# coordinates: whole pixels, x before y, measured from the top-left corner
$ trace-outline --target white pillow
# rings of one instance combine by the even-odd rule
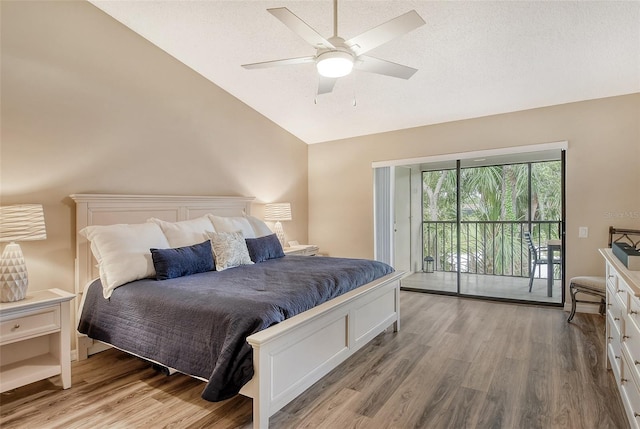
[[[270,235],[274,233],[266,224],[264,221],[253,216],[246,216],[246,218],[249,222],[255,234],[255,238],[258,238]],[[244,237],[247,238],[253,238],[251,237]]]
[[[244,236],[238,231],[234,232],[217,232],[208,233],[211,243],[215,261],[216,271],[220,271],[241,265],[248,265],[253,264],[250,258]]]
[[[249,221],[244,216],[230,217],[225,217],[208,214],[209,217],[215,228],[215,232],[225,232],[229,233],[238,231],[242,232],[244,238],[256,238],[256,235]]]
[[[160,227],[154,223],[145,223],[141,224],[119,224],[104,226],[97,225],[84,228],[79,232],[91,242],[91,249],[99,265],[100,277],[103,288],[103,296],[108,299],[115,288],[123,284],[136,280],[155,276],[155,271],[151,255],[150,248],[169,248],[170,246]]]
[[[148,219],[147,222],[152,222],[160,226],[169,243],[172,248],[183,247],[201,243],[208,239],[206,232],[215,232],[214,226],[207,215],[201,217],[183,221],[170,222],[155,218]]]

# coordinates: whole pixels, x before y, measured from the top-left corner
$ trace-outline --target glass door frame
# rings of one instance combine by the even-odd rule
[[[487,297],[460,293],[461,261],[461,214],[459,210],[456,214],[457,231],[456,236],[456,281],[456,292],[440,291],[433,292],[451,295],[459,295],[467,297],[478,297],[483,299],[504,300],[512,302],[535,303],[550,305],[562,306],[565,299],[565,272],[564,268],[565,250],[565,228],[566,212],[565,189],[565,172],[566,168],[565,153],[569,144],[565,141],[536,145],[516,147],[494,150],[471,152],[419,158],[385,161],[378,161],[371,164],[374,170],[383,167],[408,166],[423,164],[436,164],[445,162],[450,165],[454,160],[456,164],[457,188],[457,203],[460,207],[460,182],[461,160],[466,160],[483,157],[511,157],[549,151],[554,151],[558,160],[557,154],[560,153],[561,169],[561,206],[562,218],[560,222],[560,232],[563,250],[562,254],[561,303],[552,303],[527,300],[522,301],[506,298]],[[523,163],[521,162],[505,162],[504,164]]]

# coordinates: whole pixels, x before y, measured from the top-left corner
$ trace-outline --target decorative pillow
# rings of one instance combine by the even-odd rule
[[[152,222],[159,225],[167,239],[170,246],[174,248],[189,246],[200,243],[207,239],[206,232],[216,231],[209,217],[205,215],[201,217],[189,220],[173,222],[170,222],[155,218],[148,219],[147,222]]]
[[[156,274],[156,280],[163,280],[180,277],[203,272],[211,271],[215,269],[211,244],[209,240],[199,244],[183,247],[167,249],[150,249]]]
[[[245,239],[246,243],[251,260],[255,263],[263,262],[270,259],[274,259],[284,257],[285,255],[280,242],[275,234],[270,235],[253,239]]]
[[[246,216],[246,218],[249,222],[255,234],[255,238],[267,236],[273,234],[273,231],[268,227],[264,221],[253,216]]]
[[[249,255],[245,239],[241,232],[236,231],[228,233],[226,232],[208,233],[213,251],[215,262],[216,270],[220,271],[241,265],[246,265],[253,264]]]
[[[89,226],[80,231],[91,243],[92,252],[98,262],[101,282],[103,287],[103,296],[108,299],[115,288],[123,284],[136,280],[155,276],[155,271],[149,248],[166,248],[170,247],[166,238],[159,226],[154,223],[144,223],[142,224],[119,224],[104,226],[99,225]]]
[[[244,238],[255,238],[256,236],[252,227],[247,218],[243,216],[231,217],[225,217],[208,214],[209,218],[215,227],[215,232],[225,232],[229,233],[238,231],[242,232]]]

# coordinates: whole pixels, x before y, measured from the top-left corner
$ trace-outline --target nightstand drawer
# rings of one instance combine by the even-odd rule
[[[0,322],[0,344],[5,344],[42,334],[50,333],[60,330],[60,307],[56,306],[29,313],[21,316]]]

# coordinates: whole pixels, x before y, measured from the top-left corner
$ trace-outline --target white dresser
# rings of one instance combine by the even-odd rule
[[[606,351],[606,357],[607,367],[613,371],[631,427],[640,429],[640,271],[629,271],[613,253],[611,249],[599,249],[606,261],[607,296],[606,329],[607,346]]]

